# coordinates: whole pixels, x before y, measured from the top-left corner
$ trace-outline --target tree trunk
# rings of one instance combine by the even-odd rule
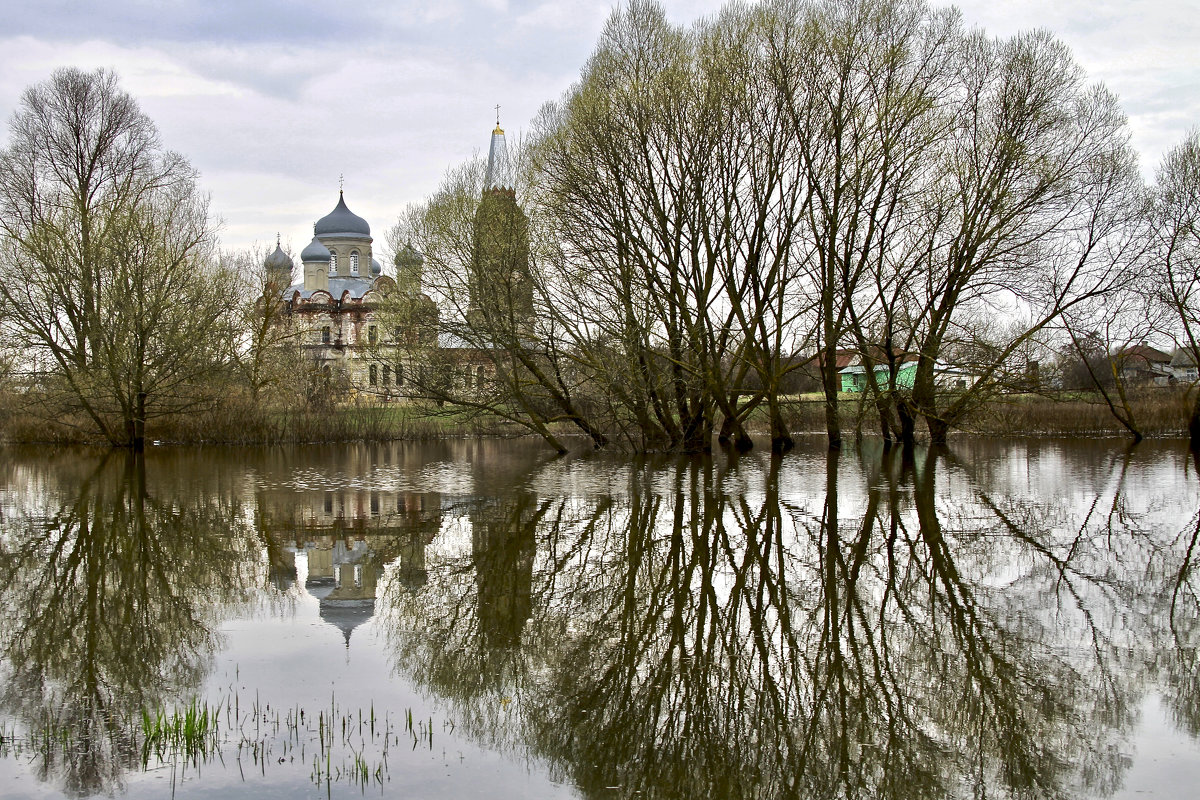
[[[884,452],[887,452],[893,444],[892,438],[894,434],[892,423],[891,411],[893,403],[890,394],[880,393],[876,401],[876,409],[879,417],[880,431],[883,442]]]
[[[1188,427],[1190,441],[1190,445],[1193,450],[1200,450],[1200,391],[1197,391],[1196,398],[1193,405]]]
[[[741,421],[732,415],[725,415],[718,436],[718,443],[723,447],[731,447],[738,452],[747,452],[753,448],[753,442]]]
[[[947,422],[937,417],[931,416],[926,416],[926,422],[930,436],[930,443],[931,447],[945,447],[948,443],[948,436],[949,426]]]
[[[825,415],[829,448],[833,450],[841,449],[842,441],[838,411],[838,376],[836,360],[836,347],[827,346],[824,351],[824,358],[821,367],[822,382],[825,398]]]
[[[905,449],[910,451],[915,445],[915,430],[916,418],[912,408],[905,402],[903,401],[897,404],[897,411],[901,428],[899,437],[902,444]]]
[[[145,392],[140,392],[137,394],[132,443],[132,449],[136,452],[141,452],[144,450],[145,438],[146,400],[147,396]]]
[[[769,407],[771,438],[771,449],[773,453],[785,453],[794,448],[794,441],[783,418],[777,394],[773,392],[768,399]]]

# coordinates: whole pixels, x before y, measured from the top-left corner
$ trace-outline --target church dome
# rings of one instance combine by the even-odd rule
[[[314,236],[312,241],[301,253],[301,258],[302,262],[329,262],[331,259],[331,252]]]
[[[339,192],[339,200],[335,209],[316,223],[315,232],[318,236],[345,235],[370,237],[370,227],[366,221],[349,210],[345,203],[341,192]]]
[[[406,243],[404,247],[395,254],[394,263],[399,267],[407,267],[422,266],[424,262],[423,256],[410,245]]]
[[[381,265],[379,261],[372,257],[370,263],[370,275],[374,276],[378,276],[382,274],[382,269]]]
[[[293,267],[293,261],[281,248],[277,242],[277,247],[265,260],[264,264],[268,269],[277,270],[286,270],[290,271]]]

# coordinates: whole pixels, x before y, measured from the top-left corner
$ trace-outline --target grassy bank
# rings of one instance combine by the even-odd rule
[[[511,435],[517,431],[498,420],[445,409],[430,413],[409,405],[351,405],[320,409],[265,409],[245,401],[233,399],[216,408],[199,409],[191,413],[146,421],[146,441],[179,444],[270,444],[363,441],[416,440],[468,436]],[[31,443],[69,444],[104,444],[89,419],[67,415],[52,417],[27,404],[12,404],[10,414],[0,416],[0,441]]]
[[[147,441],[184,444],[269,444],[440,439],[467,436],[514,436],[528,431],[492,417],[448,409],[428,409],[406,404],[340,406],[324,409],[268,409],[234,397],[218,407],[146,422]],[[1077,392],[1054,396],[1010,395],[994,399],[974,410],[958,428],[963,432],[992,436],[1036,435],[1098,437],[1129,435],[1100,397]],[[28,398],[0,398],[0,406],[13,410],[0,416],[0,441],[63,444],[100,444],[88,419],[63,416],[52,418],[35,410]],[[1138,428],[1148,437],[1186,437],[1191,398],[1183,389],[1144,390],[1132,397],[1131,406]],[[788,427],[795,432],[824,432],[824,399],[817,393],[790,398],[784,405]],[[862,403],[862,395],[848,394],[840,397],[839,413],[844,433],[876,434],[880,429],[874,406]],[[747,425],[753,434],[767,432],[765,412],[752,416]],[[563,424],[559,433],[578,433],[573,427]]]
[[[992,436],[1042,435],[1091,437],[1128,436],[1128,430],[1118,422],[1100,396],[1076,392],[1054,395],[1007,395],[993,399],[973,410],[958,428],[963,432]],[[1130,404],[1137,427],[1148,437],[1186,437],[1192,397],[1184,389],[1145,389],[1134,394]],[[787,405],[789,427],[796,431],[820,432],[825,430],[824,399],[818,394],[800,396]],[[844,432],[879,433],[878,416],[871,405],[862,403],[862,396],[846,394],[839,398],[839,416]],[[919,436],[925,434],[924,426],[918,425]]]

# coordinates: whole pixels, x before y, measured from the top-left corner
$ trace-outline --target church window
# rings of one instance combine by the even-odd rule
[[[334,276],[337,272],[337,257],[336,253],[331,253],[329,274]]]
[[[390,365],[384,365],[382,373],[382,380],[383,386],[387,387],[390,386],[391,380],[391,369]]]
[[[372,364],[369,368],[369,384],[372,386],[376,386],[378,383],[378,369],[377,365]]]
[[[350,273],[353,275],[359,275],[359,254],[355,252],[350,255]]]
[[[373,345],[377,343],[377,325],[370,325],[368,329],[368,338],[369,344]]]
[[[401,387],[404,383],[404,373],[402,365],[397,364],[395,368],[396,380],[396,385]]]
[[[321,336],[321,340],[322,344],[330,344],[331,340],[331,330],[329,326],[322,327]]]
[[[484,366],[478,366],[476,370],[476,388],[480,389],[484,388],[486,376],[486,371]]]

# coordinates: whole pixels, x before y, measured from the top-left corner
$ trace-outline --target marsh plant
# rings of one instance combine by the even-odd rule
[[[433,716],[415,717],[411,708],[378,713],[375,707],[342,707],[332,694],[328,706],[312,709],[297,704],[286,708],[263,701],[257,694],[247,703],[238,693],[209,700],[195,696],[179,703],[142,709],[137,717],[112,722],[110,730],[119,729],[122,741],[139,754],[138,765],[143,773],[171,769],[173,786],[191,770],[197,772],[209,765],[236,765],[243,780],[255,772],[265,776],[271,771],[307,767],[312,783],[328,788],[337,783],[363,788],[390,783],[390,759],[415,751],[434,752],[439,730],[453,730],[455,724],[449,718],[436,723]],[[53,763],[61,754],[82,750],[88,731],[76,727],[0,725],[0,757]]]

